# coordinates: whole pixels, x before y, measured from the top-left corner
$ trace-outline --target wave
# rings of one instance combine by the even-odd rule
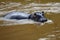
[[[8,19],[0,18],[0,21],[3,21],[2,25],[1,23],[0,26],[6,26],[13,25],[17,25],[22,24],[20,25],[25,24],[35,24],[44,25],[46,23],[50,24],[54,22],[52,20],[48,20],[48,21],[44,23],[38,22],[36,22],[32,20],[28,19],[16,20],[12,19]]]
[[[31,4],[27,4],[22,7],[23,8],[25,9],[23,10],[27,10],[32,11],[30,10],[38,11],[51,12],[56,13],[60,13],[60,3],[49,3],[43,4],[33,3],[29,3]]]

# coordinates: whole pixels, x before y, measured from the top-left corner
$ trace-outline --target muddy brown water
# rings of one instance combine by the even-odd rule
[[[18,25],[14,25],[10,26],[12,25],[8,26],[0,26],[0,40],[60,40],[60,13],[54,14],[56,13],[52,13],[48,14],[46,12],[45,16],[49,19],[50,19],[55,23],[50,24],[46,23],[46,24],[41,26],[41,25],[34,24],[30,24]],[[53,1],[57,2],[60,2],[60,0],[50,0],[46,1],[47,0],[42,0],[40,1],[44,3],[45,2],[45,3],[48,2],[53,2],[51,1],[55,2]],[[36,1],[32,0],[29,2],[29,3],[34,2],[35,2],[39,3],[37,2],[41,3],[39,1],[41,0]],[[28,2],[27,2],[24,0],[25,2],[25,3],[21,0],[16,0],[22,2],[22,4],[28,3]],[[4,21],[0,21],[0,24],[4,23],[2,22]],[[50,38],[48,39],[44,39],[45,38]],[[3,1],[5,0],[0,0]],[[43,39],[39,39],[42,38],[43,38]],[[6,0],[6,1],[7,1],[8,0]],[[13,0],[13,1],[14,1],[15,0]],[[9,0],[9,2],[10,2],[10,1]],[[15,9],[15,8],[14,7],[14,9]],[[49,37],[49,35],[50,35],[50,36]],[[53,36],[52,37],[52,35],[53,35]]]

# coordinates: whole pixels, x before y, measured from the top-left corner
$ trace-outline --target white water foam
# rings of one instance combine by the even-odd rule
[[[49,3],[41,4],[35,3],[31,3],[23,6],[24,10],[28,8],[27,12],[29,9],[29,11],[32,10],[36,11],[37,10],[47,12],[60,13],[60,3]]]
[[[48,20],[47,22],[43,23],[40,22],[36,22],[32,20],[28,19],[16,20],[8,19],[0,18],[0,21],[3,21],[3,24],[0,24],[0,26],[4,26],[13,25],[25,24],[37,24],[44,25],[46,23],[50,24],[53,23],[52,20]]]
[[[52,34],[48,35],[47,36],[47,37],[37,39],[40,40],[56,40],[56,35]]]
[[[37,39],[40,40],[49,40],[49,38],[39,38],[41,39]]]

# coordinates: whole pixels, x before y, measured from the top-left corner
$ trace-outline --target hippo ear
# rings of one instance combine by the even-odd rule
[[[33,14],[36,16],[36,13]]]
[[[44,14],[44,11],[41,12]]]

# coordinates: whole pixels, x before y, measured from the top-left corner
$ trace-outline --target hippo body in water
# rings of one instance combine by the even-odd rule
[[[7,14],[4,16],[4,18],[9,19],[14,19],[18,20],[25,19],[29,19],[39,22],[46,22],[47,20],[44,15],[44,12],[36,12],[32,14],[30,14],[22,12],[11,12]]]
[[[16,20],[24,19],[28,19],[28,18],[30,14],[29,14],[22,12],[11,12],[7,14],[7,16],[6,14],[4,18],[9,19],[18,19]]]

